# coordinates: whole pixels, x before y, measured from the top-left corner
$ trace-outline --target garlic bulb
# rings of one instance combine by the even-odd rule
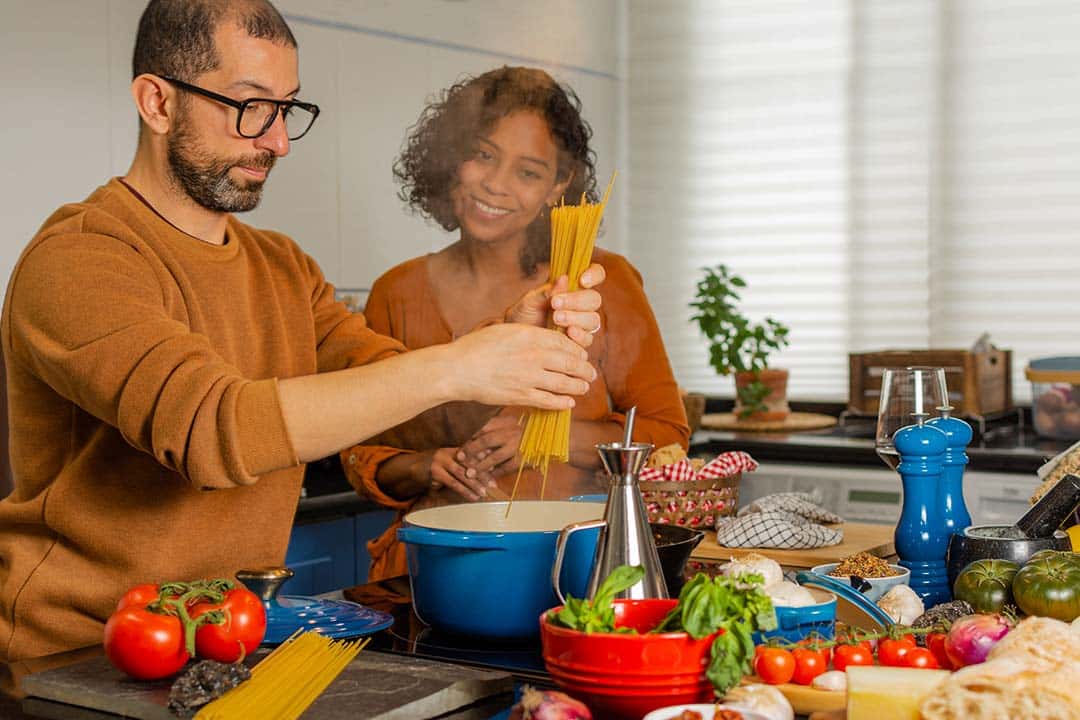
[[[812,682],[812,687],[822,690],[833,691],[845,691],[847,686],[847,677],[844,671],[831,670],[815,677]]]
[[[892,588],[879,599],[877,604],[896,624],[909,625],[924,612],[924,605],[920,597],[907,585],[897,585]]]
[[[772,601],[774,606],[793,607],[802,607],[816,604],[816,600],[806,588],[785,580],[765,587],[765,591]]]
[[[722,569],[724,575],[735,577],[750,574],[758,574],[764,578],[764,586],[768,587],[783,580],[783,573],[779,563],[758,553],[750,553],[741,558],[733,559],[726,565]]]
[[[723,697],[723,703],[738,709],[743,709],[759,713],[767,717],[771,720],[794,720],[794,712],[789,700],[775,687],[764,684],[748,684],[734,687]]]

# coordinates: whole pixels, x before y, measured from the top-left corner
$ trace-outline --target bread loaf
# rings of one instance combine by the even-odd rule
[[[923,720],[1013,720],[1020,718],[1047,720],[1080,720],[1080,697],[1075,696],[1080,684],[1080,633],[1066,623],[1049,618],[1031,617],[1025,619],[996,645],[984,663],[963,668],[954,673],[921,703],[920,712]]]

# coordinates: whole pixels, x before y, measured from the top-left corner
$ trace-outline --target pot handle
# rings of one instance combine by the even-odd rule
[[[506,550],[505,545],[497,538],[491,538],[463,533],[457,534],[445,531],[434,531],[429,529],[412,526],[403,526],[397,529],[397,537],[401,542],[420,545],[461,548],[479,550]]]
[[[561,530],[556,543],[556,551],[551,575],[552,586],[561,604],[565,605],[566,601],[560,587],[560,577],[567,544],[571,535],[576,532],[605,526],[606,522],[601,519],[574,523],[565,527]]]

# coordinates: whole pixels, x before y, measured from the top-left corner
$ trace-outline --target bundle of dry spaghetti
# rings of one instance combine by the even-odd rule
[[[563,275],[568,276],[570,292],[579,289],[580,278],[591,262],[594,243],[615,178],[613,174],[600,203],[588,203],[583,195],[579,206],[562,205],[552,208],[550,215],[551,233],[551,250],[549,280],[553,284]],[[524,418],[525,425],[519,447],[521,463],[507,510],[507,515],[516,493],[522,470],[527,466],[538,469],[543,475],[540,498],[543,497],[549,465],[553,459],[565,462],[569,459],[569,446],[571,410],[545,410],[532,408],[528,410]]]
[[[303,632],[289,638],[254,667],[250,679],[204,707],[196,715],[194,720],[245,720],[256,717],[265,720],[291,720],[298,718],[365,646],[371,640],[335,641],[314,632]]]

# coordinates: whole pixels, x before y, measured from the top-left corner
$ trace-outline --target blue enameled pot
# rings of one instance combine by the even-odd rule
[[[523,640],[539,637],[538,617],[544,611],[560,604],[550,583],[557,536],[563,527],[577,522],[601,518],[603,505],[564,501],[515,501],[507,518],[506,502],[470,503],[425,509],[408,514],[397,534],[406,547],[414,610],[421,620],[438,632],[503,641]],[[561,578],[562,591],[581,599],[587,586],[599,532],[598,528],[573,534],[567,548]]]

